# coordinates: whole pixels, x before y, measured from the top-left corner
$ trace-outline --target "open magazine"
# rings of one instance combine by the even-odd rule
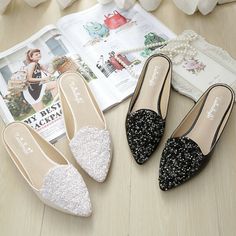
[[[115,52],[124,48],[135,47],[165,40],[175,37],[173,33],[153,16],[145,11],[137,4],[128,11],[118,10],[114,4],[104,5],[96,5],[88,10],[63,17],[57,22],[56,26],[52,25],[47,26],[25,41],[6,51],[0,53],[0,109],[1,115],[5,123],[9,123],[15,121],[23,121],[35,128],[42,136],[49,141],[54,141],[65,132],[62,113],[58,94],[57,81],[60,75],[69,70],[81,73],[95,96],[100,107],[103,111],[119,103],[133,93],[137,80],[131,77],[124,67],[115,60]],[[119,55],[123,61],[124,61],[139,73],[141,70],[144,62],[150,53],[150,49],[139,52],[130,53],[127,55]]]

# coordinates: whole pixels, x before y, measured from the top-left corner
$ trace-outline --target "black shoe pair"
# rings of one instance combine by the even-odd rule
[[[219,138],[227,122],[232,110],[235,98],[234,91],[227,84],[215,84],[207,89],[207,90],[200,98],[167,141],[160,160],[159,177],[159,183],[161,190],[167,190],[177,186],[183,183],[199,172],[206,164],[209,160],[213,149]],[[171,61],[167,56],[161,54],[157,54],[148,58],[145,64],[130,103],[126,119],[126,131],[128,143],[135,161],[140,165],[145,163],[150,157],[156,149],[163,135],[165,127],[165,122],[167,113],[171,87],[172,68]]]

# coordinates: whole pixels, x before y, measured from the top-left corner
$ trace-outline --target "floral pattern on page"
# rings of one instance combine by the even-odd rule
[[[188,60],[184,60],[183,67],[184,68],[189,72],[190,72],[195,75],[198,75],[202,70],[203,72],[206,66],[204,63],[197,59],[192,58]]]

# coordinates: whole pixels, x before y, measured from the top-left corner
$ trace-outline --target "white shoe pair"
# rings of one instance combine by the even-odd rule
[[[139,2],[144,9],[148,11],[153,11],[157,9],[160,4],[162,0],[139,0]],[[128,9],[134,5],[136,1],[137,0],[114,0],[117,5],[119,8],[124,9]],[[97,0],[98,2],[102,4],[106,4],[113,1],[113,0]]]
[[[92,208],[88,190],[84,181],[80,174],[59,151],[55,149],[53,145],[44,140],[38,133],[27,125],[21,122],[13,122],[6,127],[3,132],[3,142],[12,160],[26,181],[41,200],[46,204],[61,211],[74,215],[83,216],[89,216],[92,212]],[[85,171],[92,178],[99,182],[103,182],[107,176],[111,161],[111,139],[109,133],[106,128],[106,123],[103,115],[82,76],[76,73],[69,72],[63,74],[59,80],[59,89],[67,136],[70,141],[69,145],[74,156],[77,162]]]
[[[12,0],[0,0],[0,14],[3,14],[5,11],[7,7],[11,1]],[[32,7],[36,7],[37,6],[43,2],[48,1],[46,0],[24,0],[26,3]]]
[[[173,1],[178,8],[187,14],[190,15],[194,13],[198,10],[204,15],[208,14],[209,13],[214,9],[217,4],[222,4],[231,2],[236,1],[236,0],[173,0]],[[148,11],[153,11],[157,9],[161,2],[161,0],[139,0],[140,3],[143,8]],[[127,9],[133,6],[136,1],[137,0],[114,0],[116,3],[119,8],[123,9]],[[104,4],[111,2],[112,0],[97,0],[99,3]]]
[[[58,3],[61,9],[64,9],[69,6],[75,1],[77,0],[57,0]],[[7,7],[11,1],[12,0],[0,0],[0,14],[3,14],[5,11]],[[49,1],[47,0],[24,0],[29,6],[34,7],[35,7],[42,3],[46,1]]]
[[[215,8],[217,4],[222,4],[231,2],[236,1],[236,0],[173,0],[173,1],[178,8],[187,14],[190,15],[194,14],[195,12],[199,10],[203,15],[206,15],[210,13]]]

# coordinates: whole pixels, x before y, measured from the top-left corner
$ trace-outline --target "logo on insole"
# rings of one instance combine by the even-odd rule
[[[161,67],[157,65],[156,67],[155,65],[154,71],[150,80],[149,81],[149,86],[153,87],[154,85],[155,87],[160,71]]]
[[[33,152],[33,150],[30,146],[25,140],[19,133],[16,133],[16,137],[15,135],[16,140],[22,149],[25,154],[29,154]]]
[[[79,87],[75,85],[77,84],[74,83],[74,81],[71,81],[69,84],[70,87],[74,96],[76,102],[79,103],[84,103],[84,101],[79,90]]]
[[[214,120],[215,115],[217,112],[219,108],[222,98],[218,97],[216,97],[213,103],[213,104],[207,113],[207,118],[211,120]]]

